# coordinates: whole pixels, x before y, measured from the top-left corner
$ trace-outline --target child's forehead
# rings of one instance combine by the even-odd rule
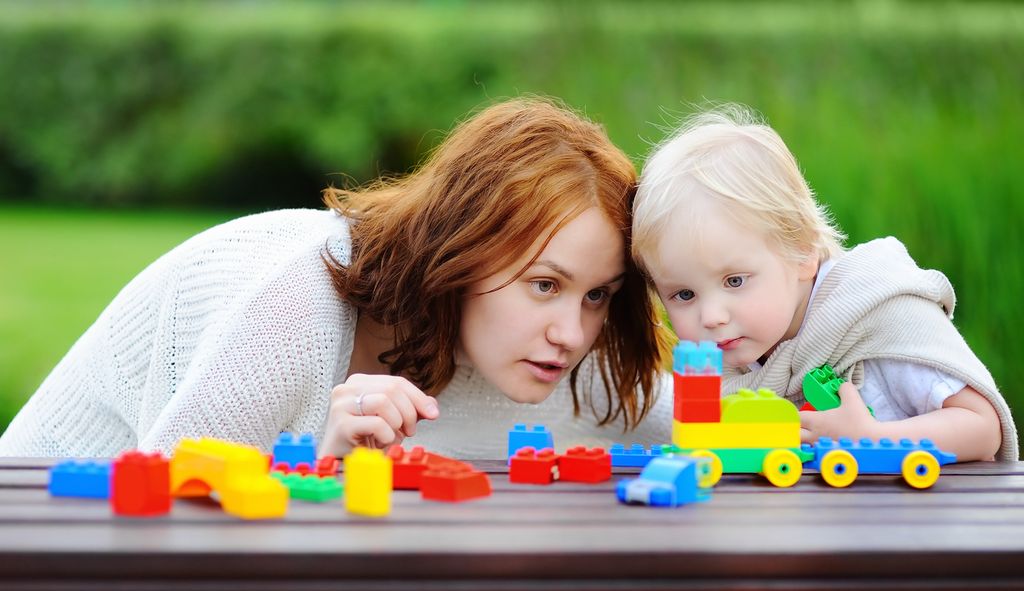
[[[699,267],[712,272],[725,272],[757,262],[767,256],[778,256],[769,245],[764,232],[731,212],[724,206],[707,199],[698,199],[674,209],[658,244],[658,266],[666,275],[672,274],[669,269],[684,269]]]

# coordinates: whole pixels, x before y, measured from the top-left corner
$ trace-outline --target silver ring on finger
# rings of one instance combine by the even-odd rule
[[[355,402],[356,404],[357,412],[359,416],[365,416],[363,410],[362,405],[363,399],[366,394],[367,393],[363,392],[358,395]]]

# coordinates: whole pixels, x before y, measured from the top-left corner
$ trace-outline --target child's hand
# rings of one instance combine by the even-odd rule
[[[440,415],[436,401],[404,378],[385,375],[353,374],[342,384],[335,387],[332,392],[324,438],[318,455],[341,457],[357,446],[383,449],[415,434],[417,421],[423,418],[434,420]]]
[[[825,411],[800,411],[801,443],[815,443],[819,437],[830,437],[834,439],[841,437],[859,438],[864,437],[876,438],[875,433],[878,421],[872,416],[855,386],[849,382],[844,382],[838,390],[841,403],[838,408]]]

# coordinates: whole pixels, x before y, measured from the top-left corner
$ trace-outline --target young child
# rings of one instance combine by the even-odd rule
[[[840,244],[844,237],[822,206],[817,203],[794,158],[777,133],[740,106],[729,106],[694,116],[654,152],[643,169],[634,208],[632,254],[653,280],[679,338],[715,341],[723,352],[725,394],[741,388],[769,388],[799,405],[803,403],[802,380],[806,373],[827,362],[847,381],[840,391],[841,407],[832,410],[801,413],[802,439],[811,443],[819,437],[928,438],[963,461],[989,459],[1018,460],[1016,429],[1009,409],[990,374],[951,322],[955,301],[952,285],[940,271],[919,269],[900,241],[891,237],[871,241],[846,251]]]

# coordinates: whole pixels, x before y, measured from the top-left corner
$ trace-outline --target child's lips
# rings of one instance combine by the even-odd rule
[[[744,337],[736,337],[738,338],[729,339],[717,342],[717,346],[724,351],[731,350],[737,347],[740,343]]]

